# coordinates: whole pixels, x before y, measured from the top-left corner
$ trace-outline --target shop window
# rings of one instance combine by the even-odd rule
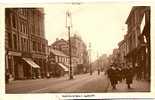
[[[13,69],[12,60],[10,56],[9,55],[8,63],[8,67],[10,75],[11,74],[13,74]]]

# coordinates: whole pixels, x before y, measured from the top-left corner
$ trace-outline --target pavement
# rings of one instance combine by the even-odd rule
[[[8,84],[6,84],[6,93],[12,94],[19,93],[97,93],[116,92],[138,92],[136,91],[142,92],[146,91],[145,92],[149,91],[149,83],[145,81],[140,81],[134,80],[132,85],[132,89],[127,89],[127,87],[125,81],[125,80],[118,84],[117,83],[116,90],[112,90],[112,88],[110,84],[110,82],[106,75],[102,71],[100,75],[97,74],[97,72],[94,72],[93,75],[88,74],[90,73],[85,74],[75,75],[73,80],[69,80],[68,77],[68,76],[57,78],[42,79],[30,80],[23,80],[13,81]]]
[[[134,79],[132,84],[130,85],[131,87],[131,89],[128,89],[127,86],[126,81],[124,80],[118,84],[116,85],[116,89],[114,90],[113,91],[111,85],[108,90],[108,92],[150,92],[150,83],[148,81],[140,80],[136,80]]]

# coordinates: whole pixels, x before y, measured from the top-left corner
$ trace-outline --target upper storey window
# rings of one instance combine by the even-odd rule
[[[15,15],[12,15],[12,25],[15,29],[17,26]]]

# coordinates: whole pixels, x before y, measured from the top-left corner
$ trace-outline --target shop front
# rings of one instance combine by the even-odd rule
[[[24,73],[26,78],[29,79],[33,79],[40,78],[40,66],[35,63],[31,58],[21,58],[25,61],[24,66],[25,72]]]

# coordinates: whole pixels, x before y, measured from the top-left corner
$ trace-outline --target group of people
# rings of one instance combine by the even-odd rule
[[[110,68],[106,71],[108,72],[106,72],[111,83],[113,89],[116,89],[116,84],[118,84],[118,82],[122,82],[122,80],[126,80],[126,83],[129,89],[131,88],[132,81],[134,76],[134,70],[132,66],[132,64],[129,64],[125,67],[121,67],[115,64],[111,64],[113,65],[110,65]]]

